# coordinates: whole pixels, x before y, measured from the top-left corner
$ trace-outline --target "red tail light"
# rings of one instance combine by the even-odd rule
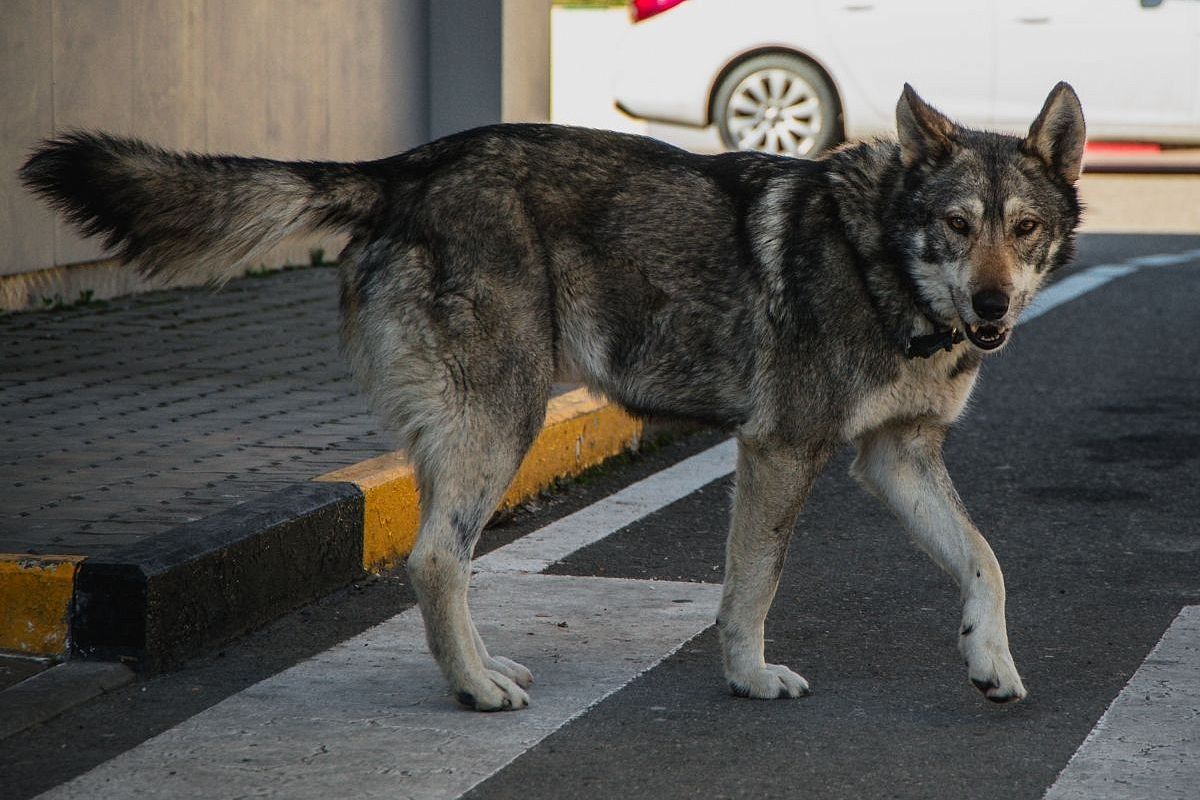
[[[638,22],[643,21],[668,10],[685,1],[683,0],[630,0],[630,14],[633,21]]]

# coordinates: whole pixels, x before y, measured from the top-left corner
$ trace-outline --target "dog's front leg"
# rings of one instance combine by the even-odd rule
[[[850,472],[894,511],[916,542],[935,562],[956,579],[962,595],[963,609],[958,641],[972,683],[993,702],[1021,700],[1027,694],[1010,653],[1005,620],[1005,588],[999,564],[986,540],[972,523],[953,486],[942,459],[942,444],[946,430],[938,424],[916,423],[875,431],[857,441],[858,455]]]
[[[809,692],[807,680],[784,666],[764,662],[764,622],[776,591],[789,542],[799,511],[816,475],[827,457],[825,448],[812,448],[810,453],[790,448],[767,448],[739,440],[736,487],[727,552],[724,586],[718,622],[726,679],[734,695],[768,699],[801,696]]]

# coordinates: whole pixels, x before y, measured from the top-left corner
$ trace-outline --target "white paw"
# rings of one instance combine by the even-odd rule
[[[502,656],[489,656],[484,659],[484,666],[488,669],[503,674],[523,688],[528,688],[533,682],[532,673],[523,665]]]
[[[970,682],[989,700],[998,703],[1016,702],[1026,697],[1027,692],[1018,673],[1006,643],[985,640],[977,630],[960,635],[960,648],[966,660]]]
[[[765,664],[760,667],[735,674],[730,673],[726,676],[730,690],[735,696],[761,699],[796,698],[810,694],[809,683],[801,676],[782,665]]]
[[[528,706],[530,701],[528,694],[511,678],[499,671],[492,669],[484,669],[477,679],[464,681],[454,692],[457,701],[468,708],[479,711],[517,710]]]

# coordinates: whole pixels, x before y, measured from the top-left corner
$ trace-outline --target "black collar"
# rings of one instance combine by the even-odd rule
[[[940,351],[951,351],[955,345],[965,340],[965,334],[956,328],[941,328],[930,334],[909,337],[903,352],[908,359],[921,358],[928,358]]]

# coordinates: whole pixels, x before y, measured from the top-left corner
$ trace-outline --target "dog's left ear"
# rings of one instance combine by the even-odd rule
[[[1081,104],[1073,88],[1065,82],[1059,82],[1051,91],[1040,113],[1031,126],[1024,143],[1025,148],[1036,155],[1051,169],[1057,172],[1070,183],[1076,182],[1080,175],[1086,138],[1086,130]]]
[[[955,127],[953,122],[923,100],[910,85],[906,83],[896,109],[896,121],[902,161],[905,168],[910,168],[923,161],[934,162],[949,154],[954,146],[953,134]]]

